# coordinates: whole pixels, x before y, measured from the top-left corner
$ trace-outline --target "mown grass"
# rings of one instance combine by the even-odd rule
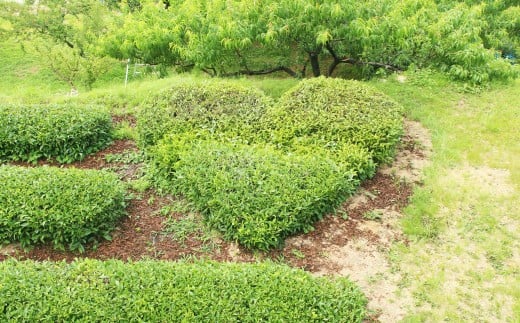
[[[70,86],[59,80],[45,64],[44,59],[29,51],[25,51],[22,44],[13,39],[2,40],[0,48],[0,94],[0,100],[5,103],[60,103],[64,102],[93,103],[102,103],[108,105],[115,114],[134,114],[136,110],[151,94],[178,83],[210,77],[202,73],[194,74],[180,74],[171,73],[169,77],[158,79],[154,74],[132,76],[133,72],[131,68],[128,85],[124,83],[124,74],[125,64],[114,62],[114,67],[94,83],[91,91],[80,87],[78,96],[70,96]],[[278,98],[288,89],[296,84],[299,80],[283,78],[248,78],[244,77],[232,79],[237,83],[258,88],[273,98]]]
[[[433,145],[432,165],[426,170],[424,184],[416,190],[402,223],[403,229],[413,240],[408,246],[396,245],[392,253],[395,267],[403,274],[403,287],[411,289],[416,302],[405,321],[413,322],[432,321],[505,321],[518,322],[520,318],[520,217],[518,211],[518,202],[520,198],[520,132],[520,80],[508,85],[497,85],[475,94],[463,93],[459,87],[438,76],[423,73],[409,75],[404,84],[399,82],[393,76],[384,82],[376,81],[371,82],[376,86],[405,105],[409,117],[419,121],[431,131]]]
[[[60,81],[53,75],[52,71],[45,67],[40,58],[26,51],[20,43],[13,39],[0,39],[0,102],[32,103],[47,102],[57,96],[65,96],[70,89],[66,84]]]
[[[152,76],[132,81],[125,85],[123,81],[118,80],[112,83],[97,87],[90,91],[82,93],[75,97],[62,96],[54,100],[61,101],[94,102],[99,102],[107,105],[117,114],[135,113],[141,104],[154,94],[162,90],[173,86],[180,83],[195,82],[198,80],[209,77],[203,74],[173,74],[166,78],[158,79]],[[237,78],[230,81],[247,86],[252,86],[261,90],[269,96],[276,99],[280,97],[283,93],[299,82],[295,79],[243,78]]]

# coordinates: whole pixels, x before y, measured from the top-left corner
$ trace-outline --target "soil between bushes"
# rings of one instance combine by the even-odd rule
[[[84,253],[54,250],[51,245],[42,245],[26,251],[22,250],[16,245],[0,247],[0,261],[10,258],[22,259],[61,261],[71,261],[77,258],[111,259],[130,260],[149,259],[168,260],[211,259],[216,261],[253,262],[264,259],[285,263],[319,275],[352,275],[349,271],[364,269],[348,268],[335,258],[338,251],[361,241],[362,247],[356,247],[362,257],[373,254],[375,250],[387,250],[395,240],[407,244],[406,238],[395,226],[401,211],[407,205],[414,184],[420,184],[420,172],[424,166],[430,147],[427,138],[423,141],[421,132],[423,128],[418,123],[406,122],[407,131],[403,138],[393,165],[382,167],[373,178],[363,183],[356,194],[341,205],[335,214],[329,214],[315,224],[313,231],[288,238],[283,248],[265,252],[250,251],[232,242],[228,242],[213,234],[209,237],[200,230],[189,231],[182,241],[174,238],[168,229],[168,221],[185,219],[188,214],[176,212],[162,212],[179,198],[172,196],[161,196],[151,188],[142,193],[131,192],[133,197],[128,203],[127,216],[121,219],[113,233],[111,241],[104,241],[94,246],[89,246]],[[107,155],[119,155],[139,152],[135,142],[128,140],[116,140],[109,147],[78,162],[62,165],[47,161],[41,161],[36,164],[17,162],[11,164],[30,167],[46,165],[90,169],[105,169],[117,172],[125,182],[142,177],[142,164],[125,162],[115,159],[114,163],[106,160]],[[376,304],[373,309],[374,315],[368,320],[373,321],[399,318],[400,314],[384,317],[388,307],[398,304]],[[374,296],[368,291],[368,299],[377,299],[386,291],[376,291]],[[117,123],[128,118],[114,118]],[[194,216],[198,221],[201,227],[200,216]],[[374,263],[367,266],[379,266]]]
[[[287,243],[284,248],[266,253],[252,252],[237,245],[223,240],[218,237],[213,237],[210,245],[192,233],[182,242],[177,241],[164,232],[167,217],[161,214],[161,210],[177,198],[170,196],[160,196],[152,188],[141,194],[133,192],[134,198],[130,200],[127,208],[128,216],[122,219],[112,234],[112,241],[104,241],[95,246],[91,246],[83,253],[55,250],[49,245],[38,246],[26,252],[16,247],[7,248],[0,255],[0,261],[10,257],[19,259],[50,260],[57,261],[62,260],[71,261],[76,258],[136,260],[147,258],[167,260],[177,260],[192,257],[213,259],[219,261],[233,261],[250,262],[266,258],[285,262],[312,272],[322,271],[321,261],[314,261],[323,257],[323,250],[332,246],[342,246],[352,239],[362,236],[372,243],[378,243],[379,238],[376,234],[358,229],[359,224],[365,221],[364,215],[373,210],[391,208],[398,211],[405,206],[412,191],[411,185],[397,181],[391,176],[378,172],[375,177],[363,183],[358,191],[369,194],[368,203],[353,206],[351,198],[338,209],[337,215],[327,215],[315,224],[315,231],[299,235],[312,243],[299,244]],[[143,164],[126,164],[122,162],[107,162],[105,157],[110,154],[121,154],[138,151],[134,142],[129,140],[118,140],[104,150],[87,157],[83,161],[62,165],[54,162],[40,161],[35,164],[16,162],[11,164],[22,166],[33,167],[45,165],[64,167],[73,167],[85,169],[108,169],[118,172],[123,180],[137,179]],[[179,221],[185,214],[173,213],[172,217]]]

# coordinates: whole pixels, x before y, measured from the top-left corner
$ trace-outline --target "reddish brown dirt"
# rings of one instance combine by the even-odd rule
[[[289,238],[284,248],[265,253],[253,253],[233,243],[227,242],[217,237],[212,239],[210,248],[203,248],[208,245],[193,233],[184,241],[179,243],[163,232],[167,217],[160,215],[160,210],[175,199],[169,196],[160,196],[151,189],[131,200],[127,209],[128,215],[119,224],[114,232],[112,241],[104,241],[95,246],[90,246],[85,253],[58,251],[47,245],[36,247],[29,251],[23,251],[18,248],[7,248],[10,252],[0,253],[0,260],[12,257],[20,259],[49,260],[72,260],[76,258],[87,258],[105,259],[114,258],[123,260],[148,258],[168,260],[176,260],[193,256],[213,259],[219,261],[232,261],[249,262],[265,258],[281,261],[312,272],[322,271],[324,251],[333,246],[342,246],[352,239],[362,237],[375,244],[379,243],[380,238],[377,234],[357,228],[364,220],[363,215],[370,210],[389,208],[399,211],[406,204],[412,191],[410,186],[396,181],[389,175],[378,173],[374,178],[364,183],[361,188],[371,194],[367,202],[354,207],[347,201],[340,208],[343,214],[349,214],[347,219],[329,214],[315,224],[315,231]],[[111,169],[117,171],[125,181],[139,176],[141,164],[108,163],[104,158],[109,154],[119,154],[130,151],[138,151],[135,142],[127,140],[118,140],[106,149],[90,156],[79,162],[63,165],[47,161],[40,161],[36,165],[19,162],[13,164],[27,166],[47,165],[88,169]],[[131,120],[132,124],[136,121],[129,116],[116,116],[113,121]],[[179,219],[185,215],[176,213],[171,217]],[[413,147],[403,145],[403,149],[413,150]]]
[[[102,241],[94,250],[91,245],[85,253],[54,250],[50,245],[39,246],[26,252],[15,248],[15,252],[9,255],[0,254],[0,261],[10,257],[21,259],[46,260],[65,260],[70,261],[76,258],[94,258],[103,260],[113,258],[124,260],[148,258],[168,260],[177,260],[191,256],[208,258],[220,261],[231,261],[252,262],[259,258],[270,258],[274,260],[281,260],[294,266],[313,272],[322,271],[322,251],[331,247],[344,245],[352,238],[362,236],[374,243],[378,243],[379,239],[377,235],[358,229],[358,224],[364,221],[363,214],[370,209],[405,206],[411,191],[410,187],[397,184],[388,176],[379,174],[362,185],[363,189],[377,193],[370,202],[354,209],[348,209],[349,203],[342,204],[341,208],[348,212],[348,220],[338,216],[328,215],[316,223],[314,231],[294,237],[306,243],[292,242],[291,237],[284,248],[266,253],[254,253],[234,244],[215,237],[210,253],[202,249],[204,242],[192,234],[183,242],[176,241],[163,232],[166,217],[160,214],[161,208],[171,203],[175,198],[168,196],[159,196],[153,190],[149,190],[136,199],[131,200],[127,209],[128,215],[121,221],[112,235],[112,241]],[[90,157],[81,163],[68,165],[68,167],[79,166],[83,168],[107,168],[108,163],[102,158],[106,151]],[[109,147],[107,151],[113,153],[119,149],[116,143],[116,147]],[[173,218],[182,219],[182,214],[174,213]]]
[[[393,165],[382,167],[375,177],[363,183],[355,196],[340,206],[336,215],[327,215],[315,224],[313,231],[288,238],[284,247],[267,253],[250,251],[213,235],[209,239],[199,230],[187,235],[185,241],[176,241],[167,231],[167,219],[184,220],[187,215],[182,213],[162,212],[164,207],[172,204],[177,198],[170,196],[160,196],[152,188],[143,193],[132,192],[135,197],[129,203],[127,210],[128,216],[122,219],[112,234],[113,240],[100,242],[97,246],[89,246],[84,253],[54,250],[51,246],[44,245],[25,252],[15,245],[0,248],[0,261],[8,258],[41,260],[70,261],[76,258],[115,259],[125,260],[153,259],[170,260],[189,259],[193,257],[211,259],[218,261],[253,262],[262,259],[270,259],[297,267],[319,275],[350,275],[359,271],[359,267],[365,266],[369,275],[387,270],[383,252],[370,264],[374,250],[386,250],[393,241],[408,242],[392,221],[400,217],[400,212],[407,203],[412,193],[412,185],[421,183],[422,170],[427,163],[431,145],[423,128],[418,123],[408,122],[406,126],[407,130]],[[107,169],[116,171],[125,182],[141,176],[141,163],[106,162],[107,154],[121,154],[138,151],[134,141],[118,140],[106,149],[90,156],[79,162],[63,165],[47,161],[40,161],[36,165],[18,162],[13,164],[30,167],[44,165],[90,169]],[[381,290],[373,291],[365,287],[370,302],[369,307],[373,313],[366,321],[398,321],[402,313],[394,313],[387,308],[394,307],[400,310],[400,305],[384,301],[390,296],[392,288],[382,284]],[[341,260],[347,260],[353,257],[368,257],[366,263],[356,264],[350,273]],[[370,221],[365,218],[371,211],[382,212],[383,216],[391,215],[381,221]],[[135,126],[135,119],[128,115],[112,117],[115,124],[125,121]],[[358,243],[363,243],[362,247],[357,251],[350,249]],[[370,277],[357,277],[361,284]]]
[[[112,122],[115,124],[117,124],[125,122],[130,126],[133,127],[136,125],[136,118],[134,115],[128,114],[123,114],[121,115],[113,115],[112,118]]]

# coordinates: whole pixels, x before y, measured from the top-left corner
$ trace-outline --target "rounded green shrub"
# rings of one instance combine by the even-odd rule
[[[156,145],[151,152],[156,179],[160,180],[163,187],[174,193],[184,195],[203,214],[207,224],[223,233],[225,238],[237,241],[246,247],[264,250],[279,246],[288,235],[299,232],[311,230],[313,223],[340,203],[349,195],[354,192],[359,183],[348,159],[351,155],[352,164],[359,163],[364,156],[366,162],[369,158],[353,146],[351,151],[342,153],[345,158],[343,165],[336,163],[318,150],[314,150],[311,154],[285,153],[266,145],[246,145],[238,143],[196,139],[196,135],[186,136],[172,134],[167,136]]]
[[[311,230],[314,222],[332,210],[354,191],[361,181],[374,175],[377,163],[389,160],[402,133],[402,112],[400,106],[381,93],[359,82],[318,78],[303,81],[283,96],[278,103],[271,105],[255,92],[252,96],[246,90],[227,83],[208,83],[208,87],[191,84],[177,86],[159,95],[151,105],[144,108],[140,115],[142,145],[146,146],[152,173],[157,185],[171,192],[185,196],[203,215],[210,226],[222,232],[227,239],[234,240],[247,247],[264,250],[281,245],[286,237],[292,234]]]
[[[113,229],[117,220],[125,214],[125,187],[115,174],[102,171],[90,170],[83,170],[71,168],[66,169],[51,167],[30,168],[2,165],[0,171],[0,243],[20,242],[23,247],[40,243],[51,242],[55,248],[63,249],[67,247],[72,250],[83,250],[85,244],[97,241],[99,237],[109,238],[109,234]]]
[[[291,146],[294,141],[301,137],[303,141],[315,140],[321,142],[322,148],[337,147],[345,143],[354,144],[367,149],[372,154],[373,160],[377,163],[388,161],[393,155],[395,147],[403,131],[402,107],[382,93],[360,82],[321,77],[302,81],[295,87],[284,94],[278,103],[266,116],[268,127],[263,135],[265,140],[281,146]]]
[[[183,84],[177,84],[170,88],[159,93],[143,105],[137,116],[137,128],[139,136],[139,143],[141,147],[146,147],[155,143],[168,133],[180,133],[193,130],[206,130],[213,133],[230,133],[230,136],[239,137],[239,136],[248,137],[256,131],[256,126],[268,107],[271,103],[270,99],[258,90],[241,86],[235,83],[221,80],[217,81],[192,82]]]
[[[244,264],[207,262],[181,263],[151,261],[135,262],[80,260],[68,264],[64,262],[22,262],[11,260],[0,262],[0,320],[12,322],[63,321],[96,322],[302,322],[362,322],[366,314],[366,299],[355,285],[345,278],[333,278],[315,277],[301,270],[271,263]]]
[[[87,155],[103,148],[111,142],[112,123],[110,113],[104,108],[97,106],[83,106],[72,104],[64,104],[60,105],[34,105],[30,106],[14,105],[0,105],[0,160],[19,160],[33,162],[39,159],[55,158],[59,162],[66,163],[81,160]]]

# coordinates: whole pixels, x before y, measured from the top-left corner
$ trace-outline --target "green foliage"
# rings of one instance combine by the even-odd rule
[[[122,17],[102,41],[106,53],[117,58],[129,57],[137,60],[174,65],[184,69],[195,67],[212,75],[260,75],[275,72],[285,72],[295,77],[304,76],[312,69],[312,76],[332,75],[339,64],[348,64],[359,71],[355,74],[369,76],[381,69],[393,71],[407,69],[410,65],[439,68],[455,78],[478,85],[496,79],[507,79],[518,75],[518,70],[505,60],[495,55],[497,49],[510,54],[518,47],[518,7],[501,1],[464,1],[460,1],[374,0],[364,1],[362,6],[355,0],[339,1],[297,0],[283,1],[265,0],[255,2],[254,6],[241,0],[189,1],[181,0],[166,8],[153,1],[145,2],[141,10]]]
[[[231,82],[219,81],[198,82],[179,84],[161,92],[148,101],[138,114],[137,129],[139,136],[139,144],[143,147],[154,144],[168,132],[180,133],[197,129],[213,133],[227,132],[232,136],[239,136],[250,137],[255,131],[254,127],[258,122],[271,102],[263,93],[255,89],[243,87]]]
[[[88,55],[75,48],[73,49],[65,45],[59,44],[54,44],[46,42],[31,41],[36,56],[41,56],[41,61],[55,74],[57,78],[66,83],[73,89],[76,90],[81,86],[89,90],[101,75],[109,71],[114,61],[108,57],[101,58],[93,55]]]
[[[394,153],[395,147],[403,131],[401,106],[383,94],[360,82],[326,78],[317,78],[302,81],[294,88],[283,95],[278,105],[273,109],[268,117],[271,122],[269,134],[271,142],[284,146],[297,144],[305,146],[319,146],[330,151],[336,161],[344,160],[342,153],[344,145],[356,145],[367,149],[376,163],[389,161]],[[357,169],[361,171],[371,168],[361,164]]]
[[[114,139],[117,140],[137,140],[138,135],[135,129],[128,121],[125,120],[119,123],[118,123],[114,130],[113,135]]]
[[[0,313],[0,319],[14,322],[48,320],[55,321],[102,321],[106,322],[137,321],[161,322],[165,321],[186,322],[257,322],[261,321],[292,322],[362,322],[366,312],[366,300],[356,286],[345,278],[332,279],[314,277],[304,271],[270,263],[246,264],[199,262],[193,264],[149,261],[125,263],[113,260],[103,262],[94,260],[83,260],[70,263],[4,261],[0,264],[2,293],[0,293],[0,303],[3,309]]]
[[[460,1],[471,7],[478,8],[480,21],[477,25],[480,38],[482,39],[486,48],[493,48],[501,52],[503,57],[518,55],[520,54],[520,3],[515,0],[484,0],[448,1],[438,0],[441,10],[448,11],[460,7]]]
[[[225,238],[237,241],[246,247],[266,250],[280,245],[288,235],[312,229],[312,224],[336,206],[355,190],[360,181],[374,175],[376,163],[389,160],[402,132],[401,107],[380,93],[359,83],[332,79],[319,78],[304,81],[285,94],[277,105],[267,105],[255,91],[238,90],[228,85],[201,88],[193,85],[175,87],[153,100],[164,112],[151,105],[144,108],[138,119],[142,143],[148,144],[147,151],[150,158],[152,176],[160,187],[174,193],[184,195],[204,216],[207,223],[224,234]]]
[[[0,243],[20,242],[23,247],[41,243],[51,242],[55,248],[77,250],[83,251],[85,244],[95,242],[101,237],[109,239],[109,233],[114,227],[116,221],[124,214],[125,200],[125,189],[115,174],[92,170],[64,169],[49,167],[27,168],[4,165],[0,167],[0,181],[2,185],[0,192]]]
[[[476,6],[468,7],[464,4],[460,4],[445,12],[430,26],[431,42],[435,65],[456,80],[468,81],[472,84],[482,84],[494,79],[506,79],[516,77],[519,72],[508,61],[498,57],[495,49],[484,48],[484,42],[480,34],[487,28],[482,6]]]
[[[225,238],[237,241],[246,247],[264,250],[280,245],[288,235],[298,232],[312,230],[312,224],[336,206],[355,190],[359,182],[355,177],[355,172],[342,164],[338,165],[318,151],[305,155],[293,153],[287,154],[267,145],[246,145],[220,142],[215,140],[197,140],[195,136],[173,134],[164,138],[152,151],[156,177],[162,179],[162,186],[171,191],[185,196],[204,216],[207,223],[212,227],[222,232]]]
[[[59,0],[40,0],[22,4],[11,2],[0,2],[0,19],[8,21],[10,26],[9,30],[4,29],[3,33],[10,37],[15,37],[22,42],[27,51],[42,57],[42,61],[54,74],[59,79],[67,83],[75,89],[80,85],[90,88],[99,76],[109,70],[112,60],[107,57],[98,57],[97,52],[97,42],[99,37],[107,31],[107,27],[113,16],[100,1],[92,0],[73,0],[64,2]]]
[[[120,60],[130,58],[134,61],[149,64],[174,65],[179,63],[179,54],[172,50],[171,44],[176,44],[180,42],[178,30],[180,26],[172,25],[173,17],[166,12],[162,7],[158,6],[151,2],[146,2],[138,12],[130,12],[119,19],[115,19],[110,26],[113,32],[107,33],[100,40],[99,45],[104,53]]]
[[[0,106],[0,159],[7,160],[20,160],[34,162],[42,158],[56,158],[57,162],[66,163],[82,159],[88,154],[94,152],[104,147],[111,142],[112,123],[110,115],[106,109],[95,106],[82,106],[71,104],[63,105],[36,105],[32,106],[12,105],[6,105]]]
[[[131,150],[127,150],[121,153],[107,154],[105,155],[105,159],[107,163],[114,163],[133,164],[137,164],[141,163],[145,161],[145,158],[144,153],[137,151]]]

